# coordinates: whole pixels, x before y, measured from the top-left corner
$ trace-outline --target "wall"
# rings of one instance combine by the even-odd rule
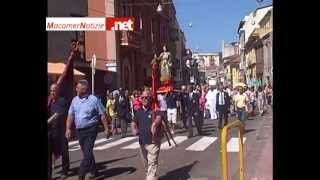
[[[250,36],[254,31],[257,28],[259,28],[259,23],[267,13],[271,8],[272,10],[272,6],[270,7],[268,7],[256,10],[255,16],[253,11],[247,16],[245,16],[244,20],[246,21],[243,26],[243,30],[245,31],[245,42],[246,44]]]
[[[70,46],[71,40],[76,38],[76,32],[59,32],[49,31],[47,32],[48,36],[48,59],[52,62],[64,62],[70,51]],[[87,16],[87,0],[48,0],[48,17],[71,17],[72,15]]]

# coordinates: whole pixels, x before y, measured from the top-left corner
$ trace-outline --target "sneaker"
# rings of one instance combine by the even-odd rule
[[[59,177],[61,177],[61,179],[66,179],[68,177],[67,174],[63,174]]]
[[[96,179],[96,175],[91,173],[89,173],[85,176],[85,180],[95,180]]]

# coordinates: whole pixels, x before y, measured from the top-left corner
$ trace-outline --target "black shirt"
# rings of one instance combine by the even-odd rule
[[[200,111],[199,104],[200,93],[196,92],[193,92],[189,94],[189,100],[188,111],[190,115],[194,115],[193,114]]]
[[[65,122],[64,120],[66,111],[67,111],[66,102],[66,101],[63,97],[60,97],[53,101],[50,107],[50,116],[56,113],[62,114],[57,119],[50,123],[49,128],[50,131],[54,133],[59,133],[57,132],[63,131],[63,129]]]
[[[130,109],[129,99],[127,97],[123,96],[120,96],[116,98],[115,105],[115,112],[117,112],[117,116],[120,118],[123,118],[128,120],[129,116],[128,118],[129,111],[130,113],[129,107]]]
[[[189,103],[188,104],[189,100],[189,94],[186,92],[182,92],[180,95],[180,99],[182,108],[187,108],[188,105]]]
[[[150,109],[145,110],[142,106],[140,109],[138,109],[136,113],[133,121],[136,122],[139,130],[139,144],[143,145],[147,144],[151,144],[152,140],[151,134],[152,116],[152,110]],[[156,111],[155,115],[161,115],[160,112],[161,111]]]
[[[177,108],[176,102],[178,101],[178,95],[175,93],[169,93],[166,98],[167,105],[167,109],[168,108],[172,109]]]

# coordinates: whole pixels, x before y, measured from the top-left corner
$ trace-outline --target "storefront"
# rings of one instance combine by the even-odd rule
[[[52,83],[56,83],[59,77],[63,72],[65,68],[66,65],[63,63],[52,63],[48,62],[47,66],[48,68],[48,88]],[[85,74],[75,69],[73,70],[74,74],[74,82],[78,81],[80,79],[85,77]]]

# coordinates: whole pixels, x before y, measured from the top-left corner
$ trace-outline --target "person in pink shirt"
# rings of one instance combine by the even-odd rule
[[[200,116],[200,120],[202,124],[203,122],[205,109],[206,101],[206,92],[204,87],[203,87],[200,92],[201,94],[200,98],[199,99],[199,104]]]

